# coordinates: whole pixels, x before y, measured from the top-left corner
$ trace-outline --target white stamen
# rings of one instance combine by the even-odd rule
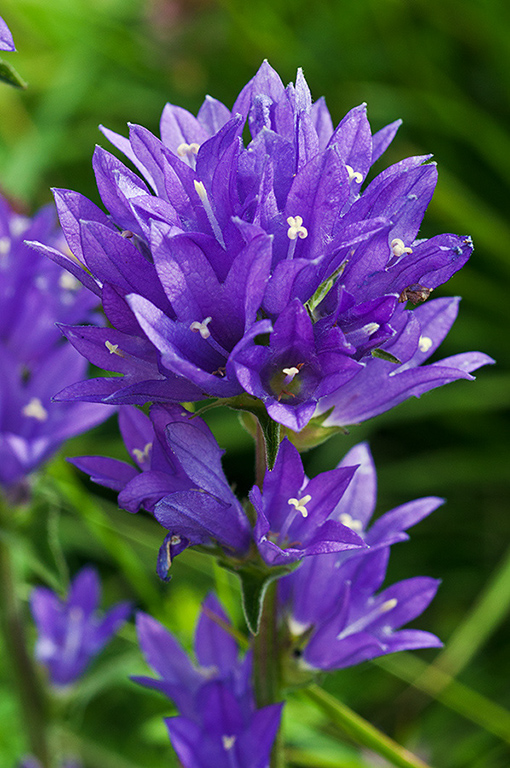
[[[62,289],[69,290],[76,290],[80,288],[81,284],[79,280],[70,273],[66,271],[63,271],[59,278],[59,285]]]
[[[222,743],[225,750],[226,751],[227,751],[231,750],[235,743],[237,737],[234,735],[228,736],[223,734],[222,739]]]
[[[175,546],[181,543],[181,537],[178,535],[172,535],[170,539],[170,544],[173,546]]]
[[[361,330],[369,336],[370,336],[376,332],[379,328],[380,326],[377,322],[373,322],[366,324]]]
[[[420,336],[418,344],[419,348],[419,349],[422,353],[426,353],[431,347],[433,345],[433,341],[430,337],[424,336]]]
[[[147,442],[143,449],[143,450],[135,448],[131,451],[136,460],[140,463],[146,460],[149,456],[149,454],[152,448],[152,442]]]
[[[363,524],[361,520],[352,518],[352,516],[348,513],[342,513],[339,517],[339,522],[346,526],[355,531],[363,531]]]
[[[396,238],[391,241],[390,245],[393,255],[398,258],[407,253],[411,254],[413,252],[411,247],[406,247],[403,241],[399,238]]]
[[[221,229],[214,213],[204,184],[200,181],[194,180],[194,186],[196,191],[202,202],[208,219],[214,234],[216,238],[223,248],[226,248]]]
[[[182,158],[191,155],[195,155],[198,153],[200,146],[198,143],[194,142],[188,144],[184,142],[180,144],[177,148],[176,152],[178,156]]]
[[[289,505],[293,505],[300,514],[305,518],[308,516],[308,511],[305,506],[311,501],[312,496],[307,494],[301,499],[291,498],[287,501]]]
[[[105,341],[105,345],[108,350],[111,354],[115,354],[121,357],[124,357],[123,353],[119,349],[119,345],[117,344],[112,344],[109,340]]]
[[[4,256],[8,254],[10,250],[10,246],[11,242],[10,238],[6,236],[2,236],[1,238],[0,236],[0,256]]]
[[[307,630],[311,624],[306,624],[297,620],[290,615],[287,620],[288,625],[290,634],[294,637],[299,637],[304,634]]]
[[[308,230],[303,226],[303,220],[301,216],[291,217],[293,216],[287,218],[287,223],[289,224],[289,228],[287,232],[287,235],[290,240],[295,240],[298,236],[301,240],[308,236]]]
[[[34,397],[22,408],[22,412],[25,416],[34,418],[39,421],[46,421],[48,417],[47,411],[42,404],[41,399]]]
[[[362,631],[381,616],[396,607],[398,601],[395,597],[384,602],[348,626],[337,635],[337,639],[341,640],[348,636],[356,633]]]
[[[352,180],[357,181],[355,182],[360,183],[363,181],[363,177],[361,173],[353,170],[353,169],[350,165],[346,165],[346,169],[347,169],[349,175],[349,179]]]
[[[190,326],[190,330],[194,332],[199,332],[203,339],[207,339],[211,336],[211,332],[209,330],[207,326],[211,322],[212,318],[210,315],[201,322],[196,321],[192,322]]]
[[[295,367],[290,367],[292,368],[286,368],[282,369],[282,371],[286,376],[284,383],[285,386],[291,383],[296,375],[299,374],[299,368]]]
[[[18,216],[10,221],[10,231],[13,236],[19,236],[25,232],[28,228],[30,224],[30,219],[22,216]]]

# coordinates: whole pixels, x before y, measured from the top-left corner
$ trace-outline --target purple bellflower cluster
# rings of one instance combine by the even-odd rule
[[[470,372],[492,360],[475,352],[459,355],[428,366],[421,365],[443,339],[457,303],[431,302],[426,311],[412,312],[406,307],[423,301],[465,263],[473,249],[469,237],[447,234],[419,240],[418,232],[438,176],[429,156],[407,158],[383,171],[367,184],[367,174],[395,136],[400,120],[372,135],[364,104],[351,110],[335,129],[323,99],[313,103],[302,71],[287,89],[267,61],[243,89],[231,109],[208,96],[196,116],[168,103],[162,114],[160,140],[141,126],[131,125],[128,139],[103,128],[104,135],[136,166],[137,174],[99,146],[93,160],[99,192],[109,216],[77,192],[55,190],[55,199],[72,258],[46,246],[35,246],[63,265],[101,300],[111,328],[64,325],[67,338],[93,364],[121,375],[99,378],[65,387],[56,399],[124,403],[200,401],[205,398],[258,398],[272,419],[297,432],[316,414],[331,410],[331,424],[376,415],[409,397],[458,378],[471,378]],[[244,147],[242,136],[246,121],[252,138]]]
[[[400,506],[381,516],[368,528],[376,504],[376,472],[367,444],[360,444],[349,451],[338,467],[357,465],[357,469],[346,491],[334,508],[331,518],[352,528],[366,542],[367,548],[331,554],[305,560],[300,568],[279,581],[280,617],[289,635],[289,646],[300,667],[306,669],[337,669],[400,650],[442,646],[437,637],[423,630],[398,630],[424,611],[436,593],[439,581],[425,577],[410,578],[378,592],[384,582],[391,544],[408,539],[406,530],[428,515],[444,502],[438,497],[422,498]]]
[[[13,495],[20,489],[26,476],[43,462],[68,438],[87,430],[101,422],[110,415],[111,409],[96,404],[78,403],[53,403],[51,398],[64,381],[71,382],[86,374],[87,362],[70,344],[64,343],[56,322],[96,322],[98,318],[94,312],[97,300],[68,272],[35,252],[23,243],[24,239],[36,238],[58,249],[68,250],[61,232],[55,227],[53,208],[42,208],[33,219],[15,213],[4,198],[0,198],[0,351],[0,488]]]
[[[150,616],[141,613],[137,615],[137,628],[140,645],[147,662],[160,677],[156,679],[144,677],[132,678],[138,683],[161,692],[173,700],[180,716],[168,718],[166,722],[173,746],[183,766],[187,768],[266,768],[275,736],[280,723],[282,704],[276,703],[257,710],[251,681],[252,667],[251,652],[241,658],[227,617],[220,604],[212,594],[204,601],[195,636],[195,653],[198,665],[193,664],[168,631]]]
[[[127,619],[131,611],[131,605],[125,602],[117,604],[102,616],[97,611],[100,599],[100,581],[96,570],[90,566],[82,569],[72,582],[67,600],[63,601],[51,590],[44,587],[33,588],[30,599],[31,610],[38,632],[35,654],[38,661],[46,667],[52,684],[59,687],[67,686],[79,679],[90,662],[104,647]]]
[[[39,760],[33,757],[29,756],[22,759],[22,761],[18,764],[17,768],[42,768],[41,764]],[[65,759],[59,764],[59,768],[82,768],[82,763],[72,758],[70,759]]]

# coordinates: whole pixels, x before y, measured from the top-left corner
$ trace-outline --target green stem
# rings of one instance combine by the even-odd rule
[[[422,760],[394,741],[345,705],[316,685],[314,684],[303,691],[304,695],[316,704],[326,714],[331,718],[332,722],[359,744],[372,750],[386,759],[399,768],[430,768]]]
[[[24,724],[28,737],[31,752],[37,757],[43,768],[50,768],[50,754],[46,730],[46,720],[47,706],[32,658],[27,649],[25,633],[12,560],[8,542],[0,536],[0,614],[6,654],[10,660],[10,668],[15,681],[15,685]]]

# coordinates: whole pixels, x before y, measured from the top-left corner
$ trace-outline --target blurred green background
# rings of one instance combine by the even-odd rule
[[[444,580],[437,599],[419,623],[445,640],[444,668],[456,674],[459,682],[437,693],[430,670],[417,681],[428,694],[406,685],[435,654],[415,654],[420,659],[401,657],[332,674],[324,684],[358,711],[440,768],[504,768],[510,764],[510,714],[510,658],[508,614],[510,603],[509,429],[510,373],[509,318],[510,254],[510,3],[498,0],[256,0],[3,0],[1,13],[12,30],[19,52],[4,55],[30,84],[25,92],[0,88],[0,189],[23,211],[51,201],[50,186],[75,188],[99,203],[91,166],[94,143],[108,144],[97,129],[99,122],[125,134],[128,120],[157,131],[161,111],[167,100],[196,112],[207,92],[231,105],[240,89],[266,57],[287,83],[302,65],[315,99],[324,94],[335,123],[353,106],[367,100],[374,131],[399,117],[405,121],[378,169],[409,155],[433,152],[439,167],[439,183],[421,232],[423,237],[446,231],[472,235],[476,251],[467,266],[436,294],[463,296],[459,317],[439,356],[478,349],[492,355],[499,365],[481,370],[476,383],[460,382],[428,394],[331,440],[305,458],[311,475],[334,466],[350,445],[369,438],[379,472],[379,512],[421,495],[443,495],[449,503],[412,531],[412,542],[395,548],[389,574],[391,581],[424,573]],[[59,458],[50,467],[51,477],[38,480],[38,510],[21,523],[18,560],[28,594],[29,582],[59,580],[57,532],[72,572],[90,558],[101,565],[109,602],[126,595],[164,619],[187,642],[198,605],[214,577],[225,598],[235,610],[235,586],[200,555],[188,552],[176,562],[171,587],[163,588],[153,575],[155,551],[162,534],[151,520],[117,511],[112,499],[84,481]],[[140,691],[125,679],[126,670],[144,670],[129,628],[92,673],[79,704],[74,705],[74,731],[89,765],[116,768],[173,766],[161,717],[171,712],[163,698]],[[306,758],[312,747],[320,749],[325,767],[376,765],[348,747],[337,746],[327,721],[295,697],[287,731],[293,746],[292,765],[318,766],[317,758]],[[251,486],[251,447],[234,414],[220,410],[209,421],[227,454],[226,471],[242,491]],[[7,681],[0,690],[0,751],[9,766],[24,745],[13,698],[8,694],[8,664],[1,661]],[[61,455],[102,452],[123,455],[114,423],[68,444]],[[113,686],[105,691],[100,685],[109,674]]]

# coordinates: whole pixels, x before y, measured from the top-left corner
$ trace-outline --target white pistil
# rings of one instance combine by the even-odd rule
[[[200,149],[200,145],[195,142],[188,144],[184,142],[177,147],[176,152],[178,156],[187,162],[189,166],[195,169],[196,165],[195,157]]]
[[[402,256],[407,253],[410,254],[413,252],[412,248],[406,247],[403,241],[399,238],[395,238],[390,242],[390,247],[394,256],[398,258]]]
[[[27,230],[30,225],[30,219],[22,216],[18,216],[11,220],[10,225],[10,229],[12,236],[19,236],[23,234]]]
[[[210,316],[206,318],[201,322],[195,321],[191,323],[190,328],[191,332],[199,332],[203,339],[208,339],[211,335],[211,333],[207,326],[211,321],[213,317]]]
[[[363,524],[361,520],[352,518],[352,516],[348,513],[342,513],[339,517],[339,522],[344,525],[348,527],[354,531],[363,531]]]
[[[395,597],[384,602],[348,626],[337,635],[337,639],[341,640],[348,636],[364,630],[367,627],[374,622],[379,619],[380,616],[390,611],[397,606],[398,601]]]
[[[293,505],[300,514],[305,518],[308,516],[308,511],[305,506],[311,501],[311,495],[307,494],[302,499],[291,498],[287,501],[289,505]]]
[[[310,625],[309,623],[300,622],[290,615],[287,620],[289,631],[292,637],[299,637],[306,632]]]
[[[66,271],[63,271],[59,278],[59,285],[62,289],[67,290],[78,290],[81,286],[80,281],[70,273]]]
[[[107,340],[106,342],[105,340],[105,345],[108,350],[110,354],[115,354],[121,357],[125,357],[121,350],[119,350],[119,346],[118,344],[114,344]]]
[[[8,254],[10,250],[11,241],[9,237],[5,236],[1,236],[3,237],[0,237],[0,256],[4,256]]]
[[[378,330],[380,326],[377,322],[371,322],[363,326],[362,330],[367,336],[371,336],[372,335]]]
[[[303,225],[303,220],[301,216],[291,217],[293,216],[287,218],[287,223],[289,224],[289,228],[287,232],[287,235],[290,240],[294,240],[298,237],[301,239],[305,239],[308,235],[308,231]]]
[[[145,461],[149,456],[149,454],[152,448],[152,442],[147,442],[143,449],[143,450],[135,448],[131,451],[136,461],[140,463]]]
[[[363,181],[363,177],[361,173],[353,170],[353,169],[350,165],[346,165],[346,168],[348,172],[349,176],[349,180],[353,180],[357,182],[357,183],[361,183]]]
[[[171,546],[175,546],[181,543],[181,537],[178,535],[172,535],[170,539],[170,544]]]
[[[425,336],[420,336],[419,340],[418,345],[420,352],[425,353],[429,351],[433,344],[433,340],[429,337]]]
[[[194,180],[194,187],[204,207],[208,219],[215,236],[218,241],[224,249],[226,247],[221,229],[213,211],[203,182]]]
[[[281,369],[286,377],[284,380],[283,385],[286,386],[292,382],[294,378],[299,372],[300,368],[292,366],[294,367]]]
[[[41,399],[34,397],[22,408],[22,412],[24,416],[30,417],[42,422],[47,420],[48,416],[47,411],[42,404]]]
[[[229,736],[227,735],[223,735],[222,737],[222,741],[223,747],[226,751],[230,751],[234,745],[237,737],[234,735]]]

